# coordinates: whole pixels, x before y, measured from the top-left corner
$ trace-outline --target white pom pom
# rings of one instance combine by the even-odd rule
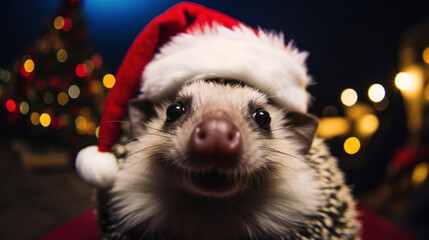
[[[97,146],[90,146],[81,150],[77,155],[75,164],[77,171],[82,178],[89,184],[99,189],[104,189],[108,188],[112,186],[115,180],[118,170],[117,160],[115,156],[111,153],[107,152],[99,152]]]

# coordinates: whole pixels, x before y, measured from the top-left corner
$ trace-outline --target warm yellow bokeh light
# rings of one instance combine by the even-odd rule
[[[71,85],[68,89],[68,93],[71,98],[76,99],[80,94],[80,88],[76,85]]]
[[[49,126],[51,122],[51,118],[49,114],[45,113],[42,113],[40,116],[40,124],[45,127],[48,127]]]
[[[57,97],[57,100],[59,104],[64,106],[65,105],[67,104],[69,100],[69,96],[64,92],[60,92]]]
[[[379,102],[383,100],[385,96],[385,91],[384,87],[380,84],[372,84],[368,90],[368,95],[371,101],[375,102]]]
[[[25,115],[26,114],[28,113],[29,109],[29,104],[26,102],[24,101],[20,103],[20,110],[21,114]]]
[[[344,143],[344,148],[345,152],[351,155],[357,153],[359,150],[361,145],[359,139],[355,137],[349,137]]]
[[[110,74],[106,74],[103,78],[103,85],[107,88],[112,88],[115,84],[116,80],[114,76],[115,75]]]
[[[30,119],[33,125],[38,125],[40,122],[40,117],[39,113],[35,112],[33,112],[30,117]]]
[[[410,89],[413,84],[412,83],[412,78],[409,73],[401,72],[397,74],[395,78],[395,84],[398,89],[402,90],[406,90]]]
[[[94,135],[95,133],[96,126],[95,123],[94,123],[91,121],[87,123],[86,132],[89,135]]]
[[[27,59],[24,63],[24,67],[25,71],[30,73],[31,71],[32,73],[35,67],[34,61],[31,59]]]
[[[318,136],[325,139],[331,139],[331,138],[339,136],[344,135],[350,131],[350,122],[347,118],[341,117],[324,117],[319,120],[319,125],[317,131],[317,136]]]
[[[67,60],[68,56],[68,52],[64,49],[61,49],[57,51],[57,60],[60,62],[65,62]]]
[[[422,57],[425,63],[429,64],[429,47],[426,47],[423,52],[422,55]]]
[[[343,91],[341,95],[341,100],[343,104],[347,106],[351,106],[355,104],[357,102],[358,96],[355,90],[348,88]]]
[[[100,127],[98,126],[95,130],[95,134],[98,139],[99,137],[99,133]]]
[[[87,123],[87,122],[86,118],[82,116],[78,116],[75,120],[75,124],[77,132],[82,135],[86,133]]]
[[[412,184],[415,186],[420,186],[426,179],[428,175],[429,171],[429,163],[425,162],[422,162],[417,165],[416,166],[413,171],[411,181],[412,179]]]
[[[346,117],[352,121],[356,121],[361,117],[366,114],[373,113],[373,111],[372,107],[368,104],[361,103],[357,103],[353,105],[353,106],[345,108],[344,111]]]
[[[363,136],[367,136],[371,135],[378,129],[379,125],[379,121],[377,117],[373,114],[367,114],[359,118],[359,119],[357,123],[357,130],[359,134]]]
[[[55,29],[59,30],[60,29],[64,26],[64,18],[61,16],[57,16],[59,17],[56,17],[54,21],[54,25]]]

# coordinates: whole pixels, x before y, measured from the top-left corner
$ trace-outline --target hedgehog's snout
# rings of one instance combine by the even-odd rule
[[[196,126],[191,134],[189,141],[189,146],[192,165],[204,167],[205,166],[211,166],[226,169],[236,166],[240,157],[242,146],[242,139],[240,130],[233,122],[227,113],[223,110],[215,110],[206,115],[204,119]]]

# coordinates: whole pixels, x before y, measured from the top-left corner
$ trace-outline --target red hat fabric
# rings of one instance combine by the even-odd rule
[[[183,85],[187,82],[210,77],[222,77],[240,80],[263,90],[276,89],[270,97],[281,106],[287,109],[306,112],[309,96],[305,89],[310,81],[305,65],[306,53],[300,52],[290,44],[284,45],[283,35],[253,29],[226,15],[199,5],[185,2],[172,7],[149,23],[146,27],[137,37],[128,51],[117,73],[115,86],[111,89],[107,98],[101,122],[98,149],[94,146],[86,148],[79,152],[76,161],[76,167],[82,178],[92,185],[99,188],[108,188],[113,184],[118,168],[114,156],[109,151],[117,139],[120,129],[121,122],[127,113],[128,104],[131,99],[136,97],[140,90],[139,98],[144,98],[156,103],[174,92],[172,86],[178,83]]]

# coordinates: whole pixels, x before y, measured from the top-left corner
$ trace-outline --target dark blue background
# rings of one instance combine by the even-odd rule
[[[196,2],[225,13],[251,25],[284,32],[287,40],[293,39],[299,48],[310,51],[308,62],[310,73],[318,84],[309,89],[316,99],[311,111],[319,113],[326,104],[339,104],[339,95],[344,88],[353,87],[360,93],[365,93],[370,84],[377,82],[384,84],[388,89],[393,89],[393,79],[397,72],[397,53],[401,34],[415,24],[429,18],[429,1],[312,1],[238,0],[234,1],[220,0],[208,0]],[[165,0],[86,0],[81,3],[86,18],[92,49],[103,56],[104,62],[114,73],[115,72],[132,41],[149,21],[179,1]],[[48,18],[62,5],[62,0],[16,0],[18,1],[0,1],[0,67],[6,68],[11,66],[12,61],[23,53],[28,45],[34,44]]]

